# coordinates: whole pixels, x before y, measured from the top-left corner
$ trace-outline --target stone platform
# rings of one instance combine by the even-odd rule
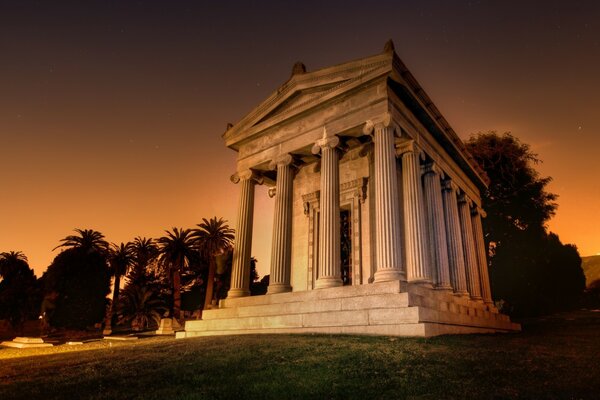
[[[184,331],[175,333],[177,338],[219,335],[277,333],[323,333],[429,337],[446,334],[486,333],[520,331],[520,325],[512,322],[506,315],[501,314],[492,306],[450,293],[415,284],[397,281],[355,286],[350,286],[258,296],[226,299],[221,302],[220,308],[203,311],[203,320],[186,321]]]
[[[52,347],[54,344],[45,342],[42,338],[36,337],[37,338],[29,337],[17,337],[11,341],[3,341],[0,345],[7,347],[20,348],[31,348],[48,347]]]

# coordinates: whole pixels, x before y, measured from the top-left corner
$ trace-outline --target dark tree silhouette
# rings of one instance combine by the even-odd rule
[[[15,330],[19,331],[26,320],[36,318],[39,311],[40,300],[39,291],[36,282],[36,278],[33,271],[28,264],[27,258],[22,252],[16,251],[4,252],[0,254],[0,319],[7,319]]]
[[[495,131],[472,136],[466,143],[468,149],[490,178],[490,185],[482,195],[483,206],[487,212],[487,217],[483,222],[486,243],[490,257],[490,276],[494,298],[508,305],[502,310],[517,316],[528,316],[551,312],[575,306],[585,286],[585,280],[581,266],[581,260],[575,246],[562,244],[556,235],[548,232],[545,224],[554,214],[557,207],[555,194],[547,192],[546,187],[550,181],[551,177],[540,177],[534,166],[540,161],[527,144],[522,143],[509,133],[498,135]]]
[[[131,244],[133,255],[133,266],[130,268],[128,276],[128,283],[133,284],[141,284],[147,281],[149,272],[148,270],[150,266],[157,258],[159,254],[158,248],[153,238],[139,237],[138,235]]]
[[[110,316],[106,322],[106,329],[108,330],[117,323],[117,315],[119,300],[121,276],[125,275],[134,263],[134,254],[132,245],[129,241],[128,243],[119,243],[121,245],[111,244],[108,253],[108,261],[111,273],[114,278],[113,295],[110,312]]]
[[[70,235],[61,240],[62,243],[53,249],[55,250],[61,248],[78,248],[82,249],[86,252],[97,252],[101,254],[107,254],[109,249],[109,245],[102,233],[91,229],[79,229],[77,228],[73,230],[80,235]]]
[[[159,265],[166,271],[172,286],[173,293],[172,314],[173,318],[181,320],[181,285],[180,276],[181,272],[189,266],[191,260],[194,256],[195,249],[193,240],[190,229],[182,229],[172,228],[172,231],[165,231],[166,235],[157,240],[159,251]]]
[[[105,315],[107,301],[106,297],[110,292],[110,272],[105,253],[85,246],[68,248],[57,255],[42,277],[45,283],[45,292],[52,295],[55,303],[53,307],[54,311],[49,321],[51,326],[75,329],[84,329],[102,321]]]
[[[213,298],[213,288],[215,279],[216,263],[216,256],[220,255],[229,250],[233,247],[234,234],[234,230],[230,228],[222,218],[213,217],[209,220],[203,219],[202,223],[197,225],[199,227],[194,229],[192,235],[196,245],[201,255],[209,260],[209,267],[206,290],[204,309],[210,308]]]

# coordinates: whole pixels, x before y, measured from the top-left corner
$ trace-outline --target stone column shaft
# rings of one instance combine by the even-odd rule
[[[493,304],[488,271],[488,266],[486,254],[487,254],[484,238],[481,217],[481,211],[478,207],[474,207],[471,214],[472,220],[473,232],[476,248],[477,259],[479,268],[479,273],[481,288],[481,292],[483,299],[486,304]]]
[[[376,256],[376,266],[377,270],[374,276],[375,283],[406,278],[401,265],[399,200],[395,149],[394,144],[394,132],[392,127],[380,123],[374,127],[374,155],[375,167],[374,171],[375,183],[375,202]]]
[[[465,260],[467,283],[468,290],[472,299],[480,300],[481,298],[479,271],[475,242],[473,236],[473,229],[471,221],[470,204],[471,202],[466,195],[462,194],[459,199],[458,205],[459,207],[459,213],[463,243],[463,249]]]
[[[313,152],[321,150],[320,209],[318,264],[318,277],[315,285],[316,289],[339,286],[343,284],[341,277],[340,232],[339,180],[339,154],[336,148],[340,139],[336,136],[325,136],[316,143]]]
[[[405,232],[405,240],[407,264],[407,278],[409,282],[426,283],[431,283],[431,277],[427,263],[427,238],[424,214],[422,186],[421,183],[421,170],[419,160],[419,152],[415,149],[413,144],[412,148],[402,154],[403,185],[404,191],[404,210]]]
[[[440,176],[434,164],[430,164],[425,168],[424,181],[424,193],[427,209],[429,235],[431,250],[434,286],[439,289],[451,290],[448,254],[448,248],[444,218],[444,214]]]
[[[444,180],[443,195],[444,215],[446,231],[446,236],[449,260],[451,283],[456,295],[468,295],[466,280],[465,260],[464,256],[458,208],[456,188],[450,180]]]
[[[276,167],[277,171],[275,198],[274,222],[272,243],[271,260],[270,281],[268,289],[268,294],[278,293],[291,291],[290,281],[291,269],[291,243],[292,211],[293,184],[292,157],[288,154],[274,161],[271,167]]]
[[[236,236],[234,244],[231,282],[230,289],[228,293],[229,298],[250,296],[249,283],[250,265],[252,242],[252,232],[254,204],[255,181],[252,172],[247,171],[239,174],[235,180],[239,181],[241,185],[241,189],[236,230]]]

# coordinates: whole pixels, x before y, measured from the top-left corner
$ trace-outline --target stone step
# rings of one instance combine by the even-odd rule
[[[408,323],[419,323],[419,308],[413,307],[402,307],[398,308],[326,311],[296,314],[223,318],[192,321],[186,321],[185,331],[237,330],[244,329],[300,328],[305,327],[346,326],[365,325],[378,325]]]
[[[247,306],[232,308],[223,308],[207,310],[203,312],[202,320],[208,320],[228,318],[258,316],[279,315],[335,311],[356,310],[382,308],[396,308],[407,307],[409,304],[409,297],[408,293],[387,293],[385,294],[375,294],[364,296],[325,299],[321,300],[309,300],[302,302],[294,302],[267,304]]]
[[[442,311],[425,307],[400,307],[398,308],[380,308],[349,310],[323,311],[289,314],[253,316],[209,319],[186,322],[185,331],[190,332],[226,331],[233,333],[242,330],[257,330],[292,329],[323,327],[367,326],[430,323],[506,331],[517,330],[521,328],[516,324],[498,319],[485,318],[476,314],[463,313],[459,314],[448,311]]]
[[[357,326],[327,327],[275,328],[271,329],[241,329],[234,331],[229,330],[219,331],[192,331],[178,332],[176,338],[187,338],[222,335],[271,334],[348,334],[371,335],[396,336],[425,337],[429,337],[447,334],[497,333],[496,329],[481,327],[460,326],[434,323],[405,323],[399,324]]]
[[[399,281],[389,281],[391,282],[376,283],[364,285],[344,286],[306,291],[281,293],[268,295],[243,297],[239,298],[229,298],[221,300],[220,308],[229,308],[273,304],[308,301],[363,296],[375,294],[398,293],[406,291],[407,284]]]

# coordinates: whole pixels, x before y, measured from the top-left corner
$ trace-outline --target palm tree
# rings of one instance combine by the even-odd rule
[[[159,298],[153,290],[146,286],[129,286],[123,291],[124,296],[123,300],[120,304],[120,310],[123,316],[123,321],[131,321],[132,330],[140,330],[148,328],[151,324],[158,326],[162,315],[167,310],[163,300]]]
[[[134,259],[134,263],[129,278],[131,283],[138,283],[137,281],[143,277],[146,273],[149,265],[158,257],[158,249],[154,240],[155,239],[137,236],[131,244]]]
[[[24,322],[31,317],[39,310],[38,306],[39,294],[36,283],[36,278],[33,271],[29,266],[26,256],[21,251],[0,252],[0,320],[4,319],[8,320],[15,330],[20,331]]]
[[[112,244],[110,246],[108,256],[108,260],[114,280],[113,298],[111,307],[110,316],[107,321],[105,330],[110,330],[110,327],[116,323],[117,307],[119,300],[120,284],[121,276],[125,275],[134,262],[134,255],[131,242],[125,243],[120,243],[120,245]]]
[[[159,251],[158,261],[160,266],[166,270],[172,285],[173,293],[173,299],[172,312],[173,318],[181,319],[181,309],[180,274],[184,269],[188,267],[195,251],[193,240],[190,229],[182,229],[172,228],[172,231],[165,230],[166,235],[157,240]]]
[[[0,276],[5,279],[19,270],[19,267],[25,265],[29,269],[28,261],[27,257],[20,251],[12,251],[8,252],[4,252],[0,253]]]
[[[220,218],[214,217],[209,220],[203,218],[202,223],[197,225],[199,227],[194,229],[192,234],[196,246],[201,254],[209,260],[209,269],[205,300],[204,309],[209,309],[212,303],[214,279],[215,279],[216,262],[215,257],[232,248],[234,237],[234,230],[227,225],[227,221]]]
[[[97,252],[104,255],[108,254],[109,245],[102,233],[91,229],[81,229],[77,228],[73,230],[80,235],[70,235],[59,241],[63,242],[52,250],[60,248],[79,248],[84,250],[89,253],[93,252]]]

